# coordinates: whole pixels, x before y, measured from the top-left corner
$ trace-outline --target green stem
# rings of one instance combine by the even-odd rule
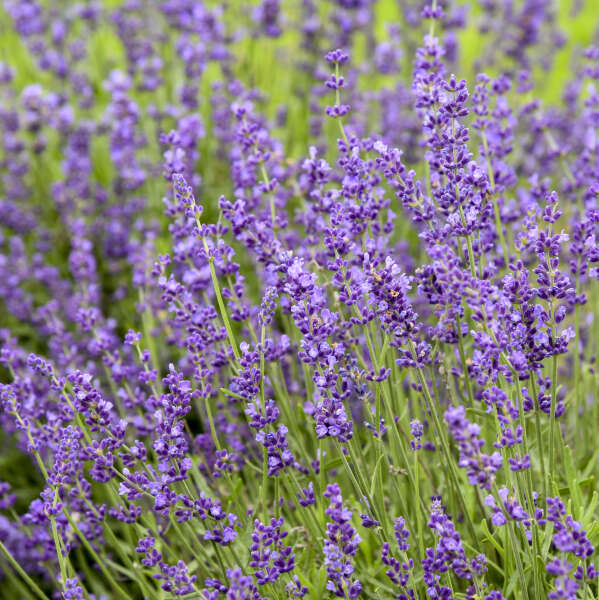
[[[338,117],[337,120],[342,137],[349,149],[349,143],[348,138],[344,129],[343,123],[341,117]],[[338,83],[340,74],[339,71],[339,64],[337,61],[335,64],[335,70],[336,80]],[[336,103],[339,107],[340,103],[340,95],[339,88],[335,90]]]
[[[97,553],[86,538],[64,506],[63,508],[63,513],[87,550],[93,558],[113,589],[119,594],[119,598],[130,600],[133,600],[114,579],[111,574],[105,566]]]
[[[57,527],[56,521],[54,517],[50,517],[52,535],[56,549],[58,562],[61,575],[61,584],[64,590],[68,578],[66,564],[62,549],[62,545],[60,542],[60,538]]]
[[[0,540],[0,549],[11,565],[19,575],[27,584],[37,597],[41,600],[49,600],[48,597],[22,568],[5,545]]]
[[[240,361],[240,356],[236,341],[228,316],[227,312],[221,292],[220,287],[214,266],[214,258],[211,254],[206,239],[202,236],[203,247],[208,260],[211,277],[221,316],[234,354],[237,360]],[[198,214],[195,210],[195,216],[197,228],[197,235],[201,237],[201,222]]]
[[[471,274],[473,278],[477,278],[476,269],[474,259],[473,248],[471,238],[469,234],[465,235],[468,251],[468,256]],[[468,227],[467,225],[464,212],[461,204],[458,204],[458,208],[460,215],[461,221],[464,228]]]
[[[531,384],[533,396],[533,409],[535,412],[535,426],[538,450],[538,455],[540,459],[542,480],[543,480],[543,493],[544,501],[546,500],[549,489],[548,475],[545,467],[544,456],[544,451],[541,434],[540,409],[538,402],[538,397],[534,375],[535,374],[531,374]]]
[[[469,401],[471,409],[474,405],[474,397],[471,383],[470,378],[468,371],[468,366],[466,362],[466,358],[463,343],[461,325],[461,321],[458,315],[456,318],[456,322],[458,337],[458,350],[460,357],[461,364]]]
[[[555,439],[556,417],[556,406],[557,384],[557,355],[553,355],[552,360],[552,394],[550,416],[549,447],[549,464],[552,478],[555,482],[556,479],[554,470],[556,466],[554,461],[555,457]]]
[[[419,548],[420,556],[423,557],[425,552],[424,547],[424,543],[423,528],[421,511],[420,511],[419,507],[416,509],[417,527]],[[419,481],[419,464],[417,450],[414,450],[414,476],[416,492],[416,498],[420,498]]]
[[[427,403],[427,408],[433,419],[449,469],[449,472],[454,481],[456,494],[462,507],[468,529],[472,540],[477,539],[473,523],[462,490],[458,476],[455,469],[454,459],[451,454],[449,446],[444,434],[435,405],[434,405],[426,379],[421,367],[418,365],[417,370],[418,375]],[[413,342],[410,343],[412,354],[416,357],[416,350]]]
[[[495,183],[494,174],[491,162],[486,135],[483,129],[481,135],[487,164],[489,180],[491,185],[493,198],[492,200],[493,204],[496,228],[502,247],[506,270],[509,265],[509,259],[508,248],[504,234],[503,235],[503,230],[499,208],[495,192]]]

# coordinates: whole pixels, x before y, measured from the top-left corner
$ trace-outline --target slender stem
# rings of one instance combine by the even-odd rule
[[[63,513],[87,550],[93,558],[113,589],[119,594],[119,598],[130,600],[132,600],[131,596],[115,581],[112,575],[105,566],[99,556],[80,529],[65,507],[63,507]]]
[[[533,409],[535,412],[535,426],[538,450],[538,455],[540,459],[542,480],[543,480],[543,496],[545,500],[549,491],[549,486],[548,477],[545,466],[544,458],[544,451],[541,434],[540,410],[540,406],[539,406],[534,373],[531,376],[531,384],[533,395]]]
[[[557,355],[554,354],[552,358],[552,394],[550,416],[549,447],[549,464],[553,481],[555,478],[555,439],[556,417],[556,401],[557,379]]]
[[[349,141],[345,131],[341,117],[337,117],[337,121],[339,125],[340,132],[347,146],[349,147]],[[340,74],[339,69],[339,64],[337,61],[335,64],[335,72],[336,80],[338,83]],[[335,92],[336,98],[336,105],[339,106],[340,104],[340,95],[339,88],[336,88]]]
[[[421,512],[418,507],[416,511],[417,525],[418,539],[420,556],[423,557],[425,552],[424,547],[423,525],[422,520],[422,516]],[[419,481],[419,470],[418,451],[414,449],[414,476],[416,491],[416,498],[420,498]]]
[[[209,265],[211,276],[221,315],[233,352],[238,362],[241,359],[237,344],[228,316],[227,312],[221,292],[220,287],[214,266],[214,259],[211,255],[209,258]],[[206,240],[203,240],[206,251],[208,253],[208,248]]]
[[[211,254],[206,239],[202,236],[203,247],[206,254],[209,265],[210,272],[214,290],[221,315],[233,352],[238,362],[240,360],[240,356],[235,337],[229,320],[228,315],[221,292],[214,265],[214,258]],[[195,216],[197,228],[197,235],[201,237],[202,225],[198,214],[195,210]]]
[[[456,322],[458,337],[458,350],[460,357],[460,361],[462,365],[462,370],[464,378],[468,396],[470,407],[474,407],[474,398],[471,381],[468,370],[468,366],[466,362],[466,358],[463,343],[461,327],[461,321],[458,315],[456,318]]]
[[[51,523],[51,527],[52,535],[56,549],[58,562],[61,575],[61,584],[64,590],[66,588],[66,582],[68,578],[66,565],[65,558],[63,554],[62,546],[55,518],[52,516],[49,518]],[[55,495],[55,505],[56,503],[56,496],[59,490],[56,490]]]
[[[467,244],[469,262],[471,274],[473,278],[477,278],[476,269],[474,258],[472,242],[471,239],[470,234],[466,234],[465,236]],[[460,215],[461,221],[464,228],[466,228],[467,224],[464,212],[461,204],[458,204],[458,208]]]
[[[5,545],[0,540],[0,549],[11,565],[19,575],[27,584],[37,597],[41,600],[49,600],[48,597],[22,568]]]
[[[429,36],[433,38],[435,31],[435,25],[436,19],[432,18],[431,21],[429,28]],[[436,11],[437,4],[437,0],[433,0],[432,3],[432,11]]]
[[[495,183],[494,174],[491,162],[486,135],[484,129],[481,134],[488,170],[488,175],[492,190],[492,199],[494,211],[496,230],[499,237],[502,248],[505,263],[505,267],[508,268],[509,264],[509,257],[508,248],[503,231],[500,212],[495,191]]]
[[[418,375],[428,406],[428,410],[433,419],[449,469],[449,471],[454,481],[456,493],[461,505],[472,540],[477,539],[474,527],[460,484],[459,479],[455,470],[455,464],[442,428],[436,408],[433,404],[433,400],[422,368],[418,365],[417,370]],[[412,353],[416,357],[416,350],[413,342],[410,342]]]

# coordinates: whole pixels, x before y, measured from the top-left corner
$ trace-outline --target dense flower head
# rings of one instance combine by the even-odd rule
[[[466,468],[468,477],[471,484],[479,486],[483,489],[490,489],[495,479],[495,473],[502,467],[503,459],[497,450],[489,456],[481,451],[485,441],[480,438],[481,428],[476,424],[470,422],[466,417],[466,411],[462,405],[447,411],[444,416],[453,439],[458,443],[460,452],[459,466]]]
[[[484,504],[492,508],[493,512],[491,520],[494,525],[499,526],[506,524],[508,519],[518,522],[523,520],[526,525],[530,517],[519,503],[515,496],[511,495],[507,488],[499,488],[498,493],[501,500],[501,505],[498,505],[493,495],[489,495],[484,499]]]
[[[276,581],[283,574],[294,570],[294,555],[290,546],[284,546],[283,541],[288,535],[288,531],[282,531],[283,518],[275,519],[273,518],[268,526],[257,520],[254,523],[254,531],[252,535],[251,557],[250,566],[258,570],[253,573],[259,586]]]
[[[554,546],[561,552],[570,553],[580,558],[590,557],[594,552],[594,547],[590,542],[581,524],[573,519],[571,515],[566,514],[565,508],[563,503],[558,497],[552,498],[550,496],[547,500],[547,520],[553,523],[554,528],[553,541]]]
[[[343,500],[339,486],[335,484],[329,484],[323,496],[329,499],[329,505],[325,512],[331,521],[327,523],[325,542],[323,550],[328,577],[327,589],[333,592],[335,596],[342,597],[356,598],[360,595],[362,588],[360,581],[352,577],[354,567],[351,560],[355,555],[361,539],[351,524],[352,511],[343,506]]]

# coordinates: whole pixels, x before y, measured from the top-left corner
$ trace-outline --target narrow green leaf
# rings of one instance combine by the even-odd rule
[[[564,455],[564,465],[566,474],[566,478],[569,485],[575,479],[577,474],[573,459],[572,454],[571,448],[566,444]]]
[[[589,529],[588,528],[587,536],[592,544],[596,546],[599,541],[599,524],[597,521],[593,521],[593,522]]]
[[[487,523],[485,519],[481,520],[481,527],[486,537],[482,539],[489,541],[494,547],[500,555],[502,560],[504,560],[505,552],[502,546],[495,540],[493,536],[489,530]]]
[[[582,517],[583,503],[583,499],[581,491],[579,485],[578,481],[575,477],[571,482],[570,487],[570,491],[572,503],[573,504],[572,513],[576,520],[580,520]]]
[[[506,590],[504,595],[509,598],[509,597],[513,597],[513,593],[516,588],[518,581],[519,575],[517,570],[514,570],[509,580],[509,582]]]
[[[590,502],[587,508],[581,521],[583,526],[588,527],[591,523],[593,519],[595,510],[599,499],[599,494],[595,491],[594,491]]]
[[[545,537],[542,546],[541,551],[541,555],[544,561],[546,561],[548,556],[549,549],[552,541],[553,531],[554,526],[552,522],[548,522],[544,533]]]
[[[381,454],[374,468],[371,480],[370,492],[370,496],[374,498],[375,496],[377,476],[378,472],[380,469],[382,460],[384,459],[384,454]]]
[[[599,458],[599,451],[596,451],[585,466],[582,472],[582,476],[585,478],[589,477],[594,469],[596,468],[597,461]]]

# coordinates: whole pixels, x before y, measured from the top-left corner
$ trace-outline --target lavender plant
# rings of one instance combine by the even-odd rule
[[[3,598],[50,600],[362,598],[508,600],[598,598],[599,488],[597,352],[599,178],[597,34],[567,36],[563,25],[594,10],[577,2],[568,18],[548,2],[482,2],[477,6],[444,0],[392,3],[373,0],[257,1],[251,7],[197,0],[53,3],[36,0],[6,0],[0,13],[6,48],[0,67],[0,570]],[[558,101],[543,89],[564,57],[572,59],[571,77]]]

